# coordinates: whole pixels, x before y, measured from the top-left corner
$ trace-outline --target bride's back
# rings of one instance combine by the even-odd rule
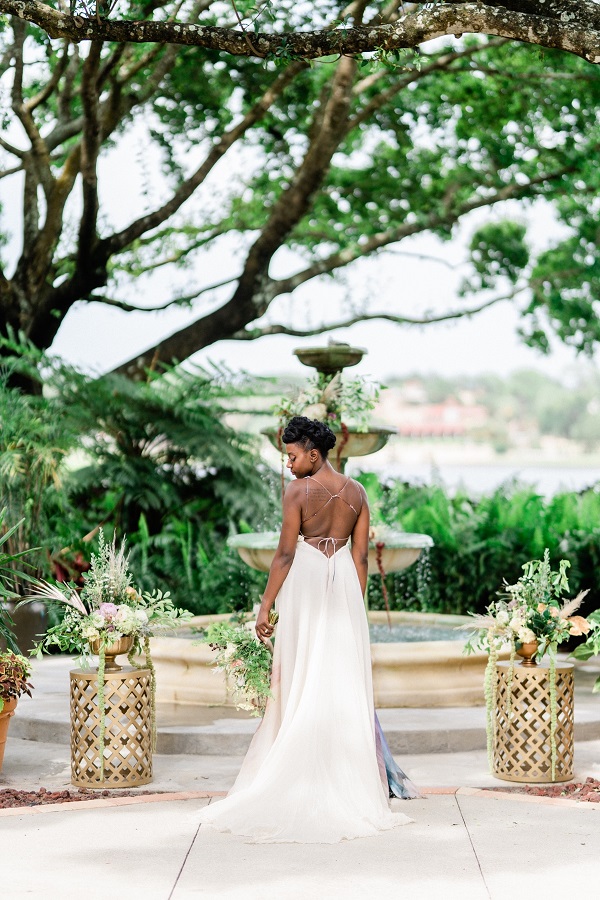
[[[302,507],[302,522],[301,531],[305,538],[311,542],[315,538],[330,537],[340,541],[347,541],[353,530],[362,506],[362,496],[360,488],[356,482],[338,473],[323,473],[319,472],[318,476],[308,476],[303,480],[306,484]]]

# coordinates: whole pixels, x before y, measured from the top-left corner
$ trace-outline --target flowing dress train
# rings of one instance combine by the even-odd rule
[[[413,820],[389,809],[384,760],[400,782],[404,774],[396,767],[383,738],[376,733],[368,627],[357,573],[348,544],[329,556],[300,538],[295,558],[275,603],[279,616],[276,635],[271,691],[264,718],[255,734],[236,781],[227,797],[202,809],[199,820],[222,831],[248,836],[259,842],[335,843],[341,840],[369,836]],[[409,781],[404,796],[414,796]]]

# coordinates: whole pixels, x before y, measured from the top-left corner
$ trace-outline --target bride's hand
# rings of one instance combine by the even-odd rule
[[[255,630],[258,638],[263,642],[269,639],[273,633],[274,627],[269,621],[269,614],[261,608],[258,615],[255,627]]]

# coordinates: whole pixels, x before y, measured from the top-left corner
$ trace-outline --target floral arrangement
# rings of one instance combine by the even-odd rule
[[[80,590],[69,584],[54,585],[44,581],[36,583],[36,587],[23,603],[38,600],[60,604],[66,608],[61,623],[50,628],[32,652],[39,657],[56,645],[61,651],[78,653],[84,666],[88,666],[91,654],[98,654],[98,703],[100,714],[99,746],[104,747],[105,725],[105,700],[104,693],[106,652],[110,645],[124,638],[131,638],[128,660],[133,667],[150,669],[151,675],[153,750],[156,742],[155,707],[156,677],[150,649],[150,637],[191,621],[191,613],[174,607],[168,592],[141,593],[132,585],[133,577],[129,570],[129,555],[125,553],[126,540],[117,548],[115,536],[109,544],[100,529],[98,552],[91,555],[90,568],[83,576],[83,586]],[[143,654],[144,662],[139,666],[134,659]],[[101,751],[101,781],[103,777],[104,756]]]
[[[302,415],[325,422],[335,431],[342,431],[345,425],[346,416],[349,416],[359,431],[366,431],[368,427],[368,419],[378,400],[383,387],[371,382],[365,376],[342,380],[340,372],[332,376],[319,373],[308,380],[305,388],[294,398],[287,396],[281,398],[276,405],[275,412],[282,425],[295,415]]]
[[[18,653],[10,652],[0,652],[0,713],[4,708],[6,701],[13,699],[17,699],[23,694],[31,695],[32,685],[27,681],[31,674],[31,665],[29,661]]]
[[[591,626],[591,630],[586,641],[578,646],[571,655],[578,660],[587,661],[592,657],[600,654],[600,610],[596,610],[588,615],[587,620]],[[600,693],[600,675],[593,686],[593,693]]]
[[[271,697],[270,684],[273,648],[270,641],[261,642],[254,633],[253,622],[232,622],[226,623],[214,623],[207,628],[200,639],[201,643],[207,643],[215,653],[215,671],[225,673],[227,686],[233,697],[236,708],[248,711],[254,716],[263,716],[268,698]],[[269,624],[276,625],[278,618],[277,613],[272,610],[269,615]]]
[[[556,655],[558,646],[570,637],[589,634],[594,625],[582,616],[574,615],[588,591],[582,591],[574,599],[564,599],[563,595],[569,590],[567,571],[570,564],[567,560],[560,560],[558,571],[551,570],[548,548],[542,560],[529,561],[523,565],[523,574],[513,586],[505,582],[498,594],[499,599],[491,603],[484,615],[474,615],[473,623],[462,627],[476,631],[466,644],[466,652],[484,648],[489,655],[485,676],[485,693],[487,716],[488,757],[491,765],[495,734],[495,710],[497,691],[497,673],[496,666],[500,650],[510,647],[510,664],[508,686],[509,698],[516,655],[523,652],[524,645],[531,645],[532,658],[539,660],[547,653],[549,658],[551,734],[551,780],[555,781],[557,712],[556,703]]]

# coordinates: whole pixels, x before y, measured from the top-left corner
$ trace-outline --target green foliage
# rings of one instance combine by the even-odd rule
[[[522,224],[508,221],[487,224],[479,228],[472,237],[470,245],[470,256],[475,275],[469,280],[465,281],[461,290],[462,295],[494,287],[500,277],[505,277],[513,286],[529,261],[529,250],[526,244],[526,227]]]
[[[35,557],[38,575],[78,581],[89,557],[89,541],[101,523],[110,532],[129,536],[132,569],[137,573],[142,591],[154,587],[170,592],[177,604],[199,613],[240,607],[240,591],[252,602],[263,584],[263,577],[249,571],[226,545],[228,534],[270,522],[276,511],[275,475],[262,464],[252,440],[227,424],[233,399],[248,392],[246,380],[222,370],[172,370],[141,383],[115,376],[93,379],[69,367],[43,361],[48,380],[45,396],[27,396],[7,382],[0,386],[7,414],[0,437],[5,459],[14,463],[14,476],[0,483],[0,492],[11,501],[7,517],[22,508],[31,514],[3,539],[12,556],[26,547],[41,545],[45,552]],[[60,438],[59,452],[51,453],[50,434]],[[26,347],[20,365],[27,364]]]
[[[505,485],[488,496],[474,498],[461,491],[452,496],[441,485],[413,486],[398,481],[381,485],[377,508],[381,523],[407,531],[430,534],[436,544],[413,566],[403,572],[389,575],[386,580],[392,608],[447,613],[485,612],[503,580],[516,583],[525,560],[542,557],[547,546],[551,564],[557,565],[562,558],[570,563],[570,579],[573,585],[591,589],[584,607],[590,609],[600,606],[600,594],[597,584],[597,573],[600,567],[600,491],[592,489],[579,493],[560,493],[548,499],[516,483]],[[369,588],[370,608],[383,608],[378,578],[372,576]],[[373,475],[359,476],[369,492],[373,490]]]
[[[538,371],[524,369],[516,371],[503,378],[489,373],[477,375],[448,378],[432,375],[408,375],[391,385],[394,389],[416,380],[422,390],[425,402],[436,403],[459,398],[465,393],[469,393],[476,403],[486,408],[492,422],[472,435],[475,440],[494,439],[493,426],[499,431],[508,429],[511,424],[519,421],[527,423],[533,441],[536,431],[541,435],[554,435],[581,442],[585,451],[593,451],[600,446],[600,404],[598,397],[600,390],[600,375],[595,368],[582,366],[570,372],[568,380],[546,375]]]
[[[16,535],[24,523],[22,521],[13,524],[11,528],[5,520],[7,511],[4,507],[0,512],[0,640],[4,642],[9,649],[16,653],[19,652],[14,631],[14,622],[5,601],[19,596],[14,589],[31,577],[22,571],[21,567],[27,564],[23,557],[30,551],[27,549],[16,552],[10,552],[10,543],[14,541]]]
[[[68,370],[59,386],[60,404],[81,436],[86,450],[84,463],[70,473],[67,488],[72,505],[86,516],[82,534],[105,521],[120,534],[129,534],[132,567],[139,573],[140,587],[155,586],[170,591],[178,603],[198,613],[231,608],[232,594],[237,595],[239,583],[249,586],[256,580],[242,571],[242,565],[226,547],[226,538],[245,521],[258,521],[273,514],[274,501],[264,487],[273,483],[275,477],[259,463],[251,440],[226,424],[231,400],[246,391],[246,384],[222,370],[207,372],[198,369],[185,371],[174,370],[140,384],[114,375],[95,381]]]
[[[142,179],[145,204],[131,213],[132,220],[144,210],[169,210],[148,233],[136,233],[127,246],[118,245],[124,224],[105,202],[106,190],[100,189],[102,234],[94,267],[82,266],[77,252],[77,204],[67,202],[65,220],[55,215],[56,232],[35,236],[35,217],[5,215],[7,236],[24,217],[33,233],[23,235],[24,255],[3,297],[4,320],[20,324],[48,347],[71,302],[117,299],[128,295],[132,277],[152,276],[159,268],[187,265],[200,274],[216,249],[229,251],[222,282],[235,284],[274,205],[305,183],[308,193],[293,196],[289,207],[299,211],[255,272],[262,293],[248,302],[259,322],[279,286],[268,270],[274,253],[292,254],[308,278],[333,273],[424,231],[448,241],[461,217],[489,203],[548,201],[548,218],[556,213],[562,236],[549,248],[533,252],[523,224],[508,219],[487,223],[473,235],[462,292],[499,289],[525,282],[527,299],[518,301],[526,340],[545,350],[551,333],[589,353],[600,336],[597,302],[600,283],[597,233],[599,177],[596,161],[599,132],[600,79],[594,67],[576,57],[505,41],[472,37],[443,41],[415,50],[378,50],[356,67],[350,105],[330,167],[317,172],[314,143],[339,65],[351,65],[332,56],[308,66],[298,62],[284,44],[272,60],[235,57],[202,48],[128,45],[125,54],[108,41],[102,46],[100,122],[88,124],[102,135],[100,182],[119,167],[120,138],[144,126],[138,158],[128,160]],[[79,182],[62,170],[70,153],[75,166],[84,122],[81,87],[83,59],[73,44],[51,43],[29,28],[23,54],[23,103],[43,96],[43,102],[31,103],[31,134],[44,135],[49,177],[68,193]],[[348,20],[344,3],[240,2],[236,4],[249,41],[264,24],[281,33],[311,27],[335,28]],[[39,153],[26,146],[5,166],[7,178],[21,179],[24,165],[35,191],[39,174],[31,161]],[[157,13],[154,2],[121,0],[118,16],[128,19]],[[205,281],[183,287],[175,272],[172,300],[190,305]],[[197,12],[197,27],[223,22],[223,4],[206,4]],[[18,52],[9,25],[0,32],[0,54],[6,59]],[[224,151],[234,162],[224,169],[235,176],[219,180],[211,163]],[[7,105],[2,117],[3,132],[10,134],[19,126],[17,112]],[[283,73],[290,81],[259,109],[259,102]],[[212,310],[232,298],[230,292],[203,294]],[[180,189],[198,164],[197,191]],[[161,17],[174,16],[179,8],[171,0],[161,5]],[[159,184],[149,167],[158,154],[163,175]],[[371,296],[377,297],[377,265],[371,266]],[[49,250],[31,265],[30,255],[39,245]],[[252,124],[244,131],[239,122],[253,109]],[[220,337],[227,337],[228,316],[222,316]],[[235,12],[227,6],[228,24],[236,24]],[[179,189],[186,207],[171,201]],[[241,324],[231,316],[234,333]],[[135,287],[143,293],[150,281]]]
[[[63,485],[65,473],[64,460],[76,443],[76,434],[70,427],[69,420],[57,414],[56,405],[39,395],[24,394],[10,385],[15,374],[34,374],[39,379],[35,365],[36,353],[27,358],[11,359],[4,356],[4,367],[0,374],[0,509],[5,508],[8,521],[19,522],[4,539],[7,550],[16,557],[24,551],[37,546],[50,553],[60,523],[67,515]],[[0,340],[0,356],[11,350],[7,343]],[[35,560],[39,575],[45,565],[39,555]],[[15,573],[13,584],[14,590],[19,590],[20,577]]]

